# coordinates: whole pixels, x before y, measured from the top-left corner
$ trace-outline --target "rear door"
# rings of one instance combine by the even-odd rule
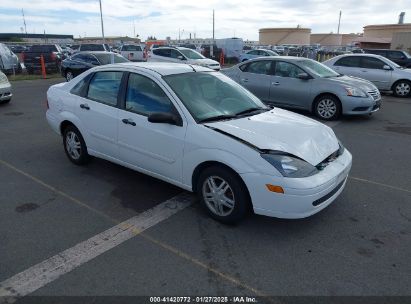
[[[240,66],[241,73],[240,74],[239,83],[250,91],[260,99],[265,102],[269,102],[270,82],[271,75],[270,75],[272,60],[258,60],[257,61],[253,61]]]
[[[294,64],[289,62],[277,60],[273,60],[272,76],[270,76],[270,85],[269,98],[271,102],[285,106],[300,108],[306,108],[311,102],[311,87],[314,79],[303,80],[298,78],[297,75],[306,72]]]
[[[118,158],[117,134],[118,122],[118,97],[123,74],[121,71],[102,71],[94,73],[90,81],[87,90],[81,98],[80,102],[77,107],[76,112],[83,125],[88,148],[108,158]]]
[[[360,68],[360,62],[361,56],[344,56],[339,59],[334,63],[333,68],[336,71],[342,74],[350,76],[359,77],[363,74],[361,73]],[[366,79],[368,78],[363,78]]]
[[[388,64],[379,59],[374,57],[362,56],[360,64],[360,73],[361,73],[359,77],[366,79],[374,83],[379,89],[384,90],[390,90],[390,85],[392,73],[392,70],[386,70],[382,68]]]

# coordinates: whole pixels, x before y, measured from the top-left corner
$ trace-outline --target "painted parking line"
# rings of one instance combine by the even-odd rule
[[[353,180],[362,182],[371,184],[388,188],[390,188],[390,189],[404,192],[411,193],[411,190],[395,186],[386,184],[373,181],[357,177],[349,176],[349,178]]]
[[[19,297],[25,296],[33,292],[78,267],[139,234],[143,231],[161,222],[189,206],[192,202],[189,194],[183,193],[154,207],[111,228],[56,255],[27,269],[0,283],[0,297],[4,297],[5,303],[12,303]]]

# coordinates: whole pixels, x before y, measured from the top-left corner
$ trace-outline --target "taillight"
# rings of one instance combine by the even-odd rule
[[[21,61],[24,62],[25,60],[25,53],[23,53],[25,52],[21,53]]]
[[[56,60],[57,56],[53,51],[51,54],[51,58],[52,60]]]

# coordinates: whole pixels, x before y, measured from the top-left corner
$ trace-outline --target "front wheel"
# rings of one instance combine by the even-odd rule
[[[65,74],[67,82],[71,81],[74,77],[74,75],[72,71],[68,70]]]
[[[77,128],[71,125],[64,129],[63,136],[63,143],[65,152],[70,161],[77,165],[83,165],[88,162],[90,158],[88,154],[86,145],[84,140],[80,132]]]
[[[198,180],[197,189],[199,195],[203,206],[207,211],[211,217],[225,224],[234,224],[239,222],[245,217],[251,205],[249,195],[246,186],[239,176],[224,167],[214,166],[206,169],[201,173]]]
[[[401,80],[394,84],[393,89],[394,96],[399,97],[407,97],[411,96],[411,82],[410,82],[406,80]]]
[[[314,114],[321,119],[326,120],[333,120],[338,118],[341,114],[341,104],[339,100],[334,96],[330,95],[324,95],[317,99],[317,100],[314,106]]]

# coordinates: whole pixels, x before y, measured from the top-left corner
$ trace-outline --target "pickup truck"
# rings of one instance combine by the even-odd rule
[[[37,71],[41,71],[41,55],[43,55],[46,71],[48,73],[56,72],[60,72],[60,68],[61,62],[64,58],[63,52],[60,46],[55,44],[48,45],[35,45],[31,46],[28,50],[22,53],[22,59],[28,73],[32,74]]]

